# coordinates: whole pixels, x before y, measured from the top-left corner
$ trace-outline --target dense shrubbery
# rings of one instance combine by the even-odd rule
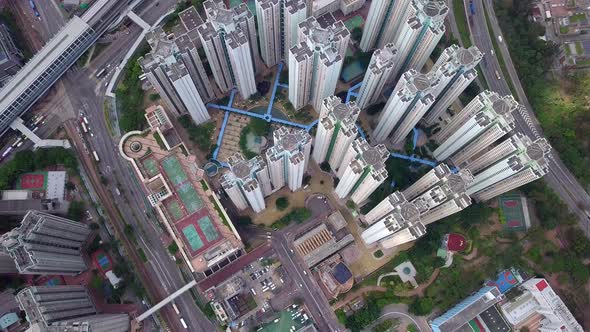
[[[134,54],[126,65],[123,70],[123,77],[117,87],[116,92],[118,107],[120,111],[119,126],[123,132],[143,129],[146,123],[144,115],[143,102],[144,104],[144,92],[141,86],[142,84],[139,77],[143,72],[137,60],[149,51],[148,43],[144,43]]]
[[[311,211],[306,208],[295,208],[290,212],[286,215],[273,223],[271,227],[275,229],[279,229],[287,226],[290,222],[295,221],[293,222],[299,223],[303,222],[307,220],[311,217]]]
[[[567,77],[551,78],[549,71],[553,65],[555,57],[559,52],[559,48],[556,44],[539,39],[545,31],[543,26],[528,19],[532,7],[531,0],[522,1],[510,2],[513,7],[509,7],[507,2],[496,2],[496,13],[520,79],[535,113],[543,128],[545,134],[564,162],[573,173],[585,184],[590,184],[590,168],[588,168],[590,151],[586,148],[589,140],[586,134],[590,128],[590,112],[586,98],[587,92],[590,87],[590,79],[586,73]]]
[[[0,190],[8,189],[16,180],[19,175],[25,173],[43,169],[49,166],[58,165],[63,165],[69,170],[75,170],[77,167],[77,161],[72,151],[61,148],[51,148],[47,149],[38,149],[34,151],[29,150],[17,152],[13,159],[0,166]]]
[[[184,115],[178,118],[179,123],[185,128],[189,136],[190,140],[194,142],[202,151],[207,151],[212,149],[213,143],[212,139],[213,133],[215,129],[215,123],[211,122],[204,123],[200,125],[195,125],[189,115]]]

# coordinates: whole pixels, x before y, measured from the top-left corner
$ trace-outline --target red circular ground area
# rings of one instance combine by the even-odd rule
[[[447,249],[451,251],[461,251],[465,249],[467,245],[467,242],[464,236],[454,233],[450,233],[448,237],[447,245]]]

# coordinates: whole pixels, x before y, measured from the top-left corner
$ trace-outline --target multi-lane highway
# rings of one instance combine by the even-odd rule
[[[155,299],[159,300],[183,286],[193,277],[189,274],[182,276],[179,266],[175,263],[162,243],[162,232],[157,223],[149,205],[145,199],[145,194],[129,164],[120,157],[117,147],[118,138],[112,138],[105,124],[105,116],[103,110],[105,90],[105,81],[95,80],[94,75],[96,69],[113,63],[111,70],[122,60],[129,47],[139,35],[140,31],[137,27],[131,26],[128,34],[121,34],[92,61],[101,67],[92,65],[88,68],[73,67],[61,80],[65,89],[65,97],[69,99],[70,110],[64,110],[65,113],[77,116],[82,112],[89,120],[93,136],[86,136],[89,151],[96,151],[101,161],[96,165],[98,173],[94,167],[88,167],[87,172],[104,177],[107,183],[101,187],[104,208],[117,211],[109,211],[111,215],[120,216],[112,222],[127,223],[133,226],[137,240],[137,247],[142,248],[149,260],[138,270],[147,275],[140,276]],[[186,293],[175,301],[190,331],[215,331],[214,325],[200,310],[190,294]],[[147,23],[152,24],[162,15],[170,10],[177,2],[173,0],[161,1],[145,0],[138,13]],[[180,317],[172,310],[170,305],[160,311],[170,329],[174,331],[185,330],[179,321]],[[59,9],[52,6],[40,6],[38,10],[42,17],[50,17],[49,11]],[[120,189],[121,195],[116,194],[116,188]],[[45,30],[44,34],[49,34],[53,31]],[[54,29],[48,26],[42,26],[46,29]],[[85,153],[82,148],[79,153]],[[87,161],[87,156],[81,156]],[[51,99],[44,102],[51,103]]]
[[[480,65],[490,89],[503,95],[512,93],[504,77],[497,58],[491,54],[493,47],[490,32],[486,23],[485,12],[489,18],[492,30],[491,34],[496,38],[501,35],[504,42],[497,41],[498,46],[505,62],[506,68],[515,90],[519,101],[524,107],[519,113],[515,115],[517,130],[534,139],[542,137],[543,133],[530,104],[523,89],[514,66],[495,14],[491,0],[485,0],[485,8],[482,0],[473,0],[476,10],[474,17],[468,21],[473,43],[486,54]],[[568,206],[571,212],[578,216],[581,227],[586,235],[590,237],[589,220],[587,213],[590,209],[590,197],[577,180],[560,159],[557,151],[553,150],[549,159],[550,172],[543,178],[546,182],[561,198]],[[469,8],[469,0],[464,0],[464,7]],[[468,18],[470,13],[465,11]],[[499,74],[500,80],[495,76]]]

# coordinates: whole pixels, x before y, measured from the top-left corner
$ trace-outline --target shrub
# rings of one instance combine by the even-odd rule
[[[289,202],[287,198],[285,197],[279,197],[276,201],[276,206],[280,211],[284,210],[289,206]]]

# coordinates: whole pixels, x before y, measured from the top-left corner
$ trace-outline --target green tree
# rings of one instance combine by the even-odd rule
[[[179,248],[176,242],[174,240],[168,247],[169,252],[173,255],[176,255],[178,253],[179,249]]]
[[[276,207],[280,210],[284,210],[289,206],[289,202],[287,198],[287,197],[282,196],[282,197],[277,198],[276,203]]]
[[[85,203],[81,201],[72,201],[69,206],[68,209],[68,218],[75,221],[81,221],[84,215],[85,209]]]
[[[434,306],[433,300],[431,298],[427,297],[421,297],[423,298],[418,298],[413,301],[408,308],[410,313],[421,316],[423,316],[427,315],[431,313]]]

